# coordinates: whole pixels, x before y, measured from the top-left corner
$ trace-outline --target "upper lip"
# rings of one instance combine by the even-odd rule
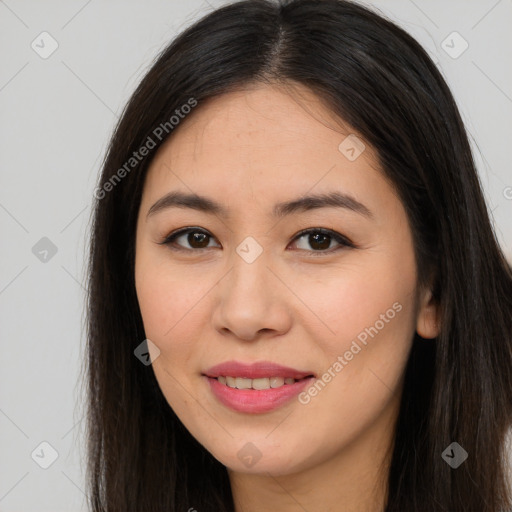
[[[314,373],[310,371],[303,371],[268,361],[263,361],[247,364],[236,361],[227,361],[214,366],[203,372],[204,375],[214,378],[221,376],[241,377],[250,379],[275,377],[292,378],[297,380],[310,376],[314,376]]]

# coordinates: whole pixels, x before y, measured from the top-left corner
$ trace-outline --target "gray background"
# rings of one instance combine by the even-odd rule
[[[0,511],[85,511],[84,493],[82,400],[79,379],[84,341],[85,260],[92,194],[106,145],[120,111],[156,54],[176,33],[223,1],[146,1],[54,0],[45,2],[8,0],[0,2],[0,72],[1,142],[0,224],[3,238],[0,271]],[[512,260],[512,174],[509,164],[512,113],[511,52],[512,0],[452,1],[384,0],[367,2],[396,21],[424,45],[438,65],[454,93],[470,135],[479,171],[498,237],[507,254]],[[59,46],[47,59],[40,54],[51,49],[51,38],[39,35],[46,30]],[[455,59],[444,50],[460,54],[464,40],[449,35],[456,30],[470,47]],[[54,462],[46,470],[40,466]],[[53,462],[52,451],[59,454]]]

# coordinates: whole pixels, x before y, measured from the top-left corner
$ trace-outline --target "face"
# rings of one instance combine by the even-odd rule
[[[297,86],[293,93],[275,86],[262,85],[230,93],[198,105],[156,155],[147,174],[137,223],[135,283],[146,336],[159,350],[152,352],[154,374],[170,406],[193,436],[232,472],[285,474],[317,466],[354,446],[372,432],[388,435],[396,412],[404,369],[415,330],[426,338],[436,335],[428,293],[418,289],[411,231],[402,203],[378,167],[377,158],[368,144],[362,147],[349,127],[342,128],[313,94]],[[199,208],[200,202],[157,201],[175,192],[206,197],[220,209]],[[261,362],[260,373],[235,366],[215,372],[211,367],[230,361],[248,365]],[[282,203],[301,201],[305,196],[332,195],[337,201],[313,201],[277,208]],[[281,384],[287,372],[268,363],[294,369],[297,381]],[[234,389],[223,383],[222,376],[229,376],[228,384],[272,389]],[[220,373],[220,380],[205,376]],[[239,379],[252,375],[256,381]]]

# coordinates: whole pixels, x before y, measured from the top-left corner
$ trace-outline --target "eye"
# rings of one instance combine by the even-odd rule
[[[339,250],[345,247],[355,248],[355,245],[346,237],[334,231],[323,228],[311,228],[301,231],[294,239],[294,241],[305,238],[308,245],[316,250],[312,251],[314,256],[319,256],[326,253],[330,254]],[[339,247],[335,247],[334,249],[330,248],[332,240],[339,244]]]
[[[310,228],[300,232],[294,237],[293,241],[303,239],[303,237],[313,250],[308,252],[319,254],[312,254],[315,256],[327,253],[331,253],[346,247],[355,248],[355,245],[346,237],[334,231],[323,228]],[[182,251],[192,251],[196,249],[204,249],[213,248],[209,244],[213,236],[206,231],[200,228],[191,227],[181,229],[167,236],[159,245],[166,245],[173,250]],[[189,247],[185,247],[176,242],[182,237]],[[335,241],[339,246],[331,249],[331,241]]]
[[[208,240],[213,237],[207,232],[199,228],[183,228],[169,235],[161,242],[158,243],[161,245],[168,245],[173,250],[185,250],[204,249],[208,248]],[[178,239],[184,237],[189,246],[189,247],[176,246],[175,244]]]

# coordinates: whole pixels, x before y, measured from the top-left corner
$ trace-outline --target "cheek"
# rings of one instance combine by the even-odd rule
[[[363,430],[375,423],[394,402],[406,364],[414,331],[414,305],[411,301],[406,281],[386,279],[369,279],[367,274],[359,279],[347,279],[330,288],[330,302],[326,312],[332,320],[330,326],[336,334],[316,336],[312,354],[323,361],[322,370],[315,383],[300,396],[299,400],[307,413],[303,414],[303,433],[307,438],[311,434],[312,444],[314,436],[332,438],[332,432],[339,432],[339,437],[328,442],[327,451],[337,449],[339,442],[349,443]]]
[[[157,344],[162,344],[161,351],[164,347],[166,340],[183,339],[176,334],[186,327],[193,326],[195,316],[199,310],[201,298],[206,294],[209,288],[203,272],[201,277],[194,277],[188,269],[171,270],[168,265],[162,264],[158,259],[142,253],[136,261],[135,272],[136,291],[146,334],[148,338],[153,337]]]
[[[307,303],[322,321],[321,325],[313,315],[309,315],[309,337],[316,341],[312,349],[323,362],[321,381],[311,395],[304,397],[304,402],[316,400],[315,407],[325,400],[336,410],[340,395],[349,399],[343,410],[355,418],[360,414],[367,416],[380,409],[390,394],[398,386],[406,364],[415,329],[415,312],[414,293],[416,282],[415,264],[412,254],[389,250],[378,255],[369,253],[340,268],[335,269],[330,276],[325,275],[312,287],[311,279],[304,278],[296,284],[299,295],[304,295],[308,286],[310,291]],[[325,397],[317,401],[317,394]],[[359,407],[361,403],[367,404],[364,408]]]
[[[333,429],[341,422],[354,426],[372,423],[398,388],[406,364],[415,328],[415,310],[414,293],[416,276],[413,256],[390,251],[379,255],[373,254],[362,257],[355,263],[335,272],[336,279],[319,285],[312,298],[332,332],[322,336],[316,335],[316,344],[321,351],[323,360],[323,374],[319,376],[317,384],[309,389],[301,398],[301,403],[310,408],[310,418],[318,417],[326,410],[331,410],[328,421]],[[326,293],[322,308],[320,289]],[[371,264],[364,260],[368,256],[371,260]]]
[[[170,406],[176,411],[188,411],[193,404],[189,403],[190,398],[188,394],[183,392],[183,386],[186,381],[185,369],[190,367],[190,361],[194,355],[194,347],[190,340],[194,338],[193,334],[183,331],[197,325],[194,316],[194,305],[199,299],[198,292],[190,293],[187,288],[168,271],[164,272],[161,267],[147,260],[142,255],[136,263],[136,290],[146,337],[156,345],[160,352],[158,357],[153,361],[151,365],[160,388]]]
[[[300,308],[303,312],[301,321],[310,329],[312,338],[324,343],[326,351],[332,354],[348,348],[346,344],[361,334],[360,339],[364,341],[366,329],[377,324],[377,330],[384,332],[400,331],[405,324],[407,332],[413,324],[413,293],[415,285],[414,268],[406,264],[400,268],[393,268],[393,263],[383,258],[379,264],[374,257],[371,265],[366,265],[364,261],[319,272],[312,279],[312,274],[290,275],[288,281],[294,283],[293,289],[304,305],[297,309],[297,314]]]
[[[188,411],[190,395],[183,390],[190,388],[189,384],[195,373],[199,374],[201,369],[198,360],[198,349],[204,334],[208,319],[212,317],[208,312],[208,299],[216,280],[203,269],[198,270],[173,267],[158,254],[153,254],[149,251],[139,253],[135,267],[137,295],[146,337],[159,348],[160,353],[152,365],[158,383],[168,402],[176,410]]]

